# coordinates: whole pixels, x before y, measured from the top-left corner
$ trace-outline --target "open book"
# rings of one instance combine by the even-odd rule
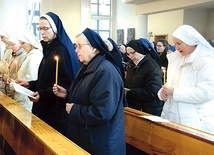
[[[32,98],[35,99],[37,99],[33,96],[30,95],[34,93],[34,92],[18,84],[14,81],[10,83],[11,87],[12,85],[13,87],[15,90],[15,91],[24,95],[28,95],[27,96]]]

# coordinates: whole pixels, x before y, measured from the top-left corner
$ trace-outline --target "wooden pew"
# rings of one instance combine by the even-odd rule
[[[131,145],[152,155],[161,155],[166,154],[171,155],[209,155],[214,154],[214,135],[197,130],[183,125],[171,122],[170,123],[156,122],[140,117],[141,116],[149,115],[146,113],[129,108],[125,108],[125,122],[126,142]]]
[[[172,122],[168,123],[158,122],[154,122],[145,118],[139,116],[149,116],[149,114],[136,110],[126,107],[128,108],[124,108],[125,116],[125,122],[126,142],[129,144],[150,154],[162,155],[163,154],[175,154],[179,155],[184,154],[191,154],[195,155],[200,154],[213,154],[214,150],[214,135],[200,131]],[[85,155],[89,154],[71,141],[42,121],[34,115],[27,111],[23,108],[16,102],[0,92],[0,133],[12,148],[16,154],[28,154],[32,155],[41,154],[47,155],[52,154],[81,155]]]
[[[4,139],[12,148],[15,153],[19,155],[24,155],[22,154],[31,155],[36,155],[40,154],[45,155],[55,154],[64,155],[90,155],[87,152],[78,146],[61,134],[45,123],[37,117],[23,108],[16,102],[2,93],[0,91],[0,134]]]

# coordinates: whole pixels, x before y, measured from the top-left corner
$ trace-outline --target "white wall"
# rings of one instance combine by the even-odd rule
[[[192,26],[198,31],[205,37],[206,37],[207,27],[207,25],[209,17],[209,12],[208,10],[200,9],[185,9],[184,12],[184,19],[183,24],[187,24]]]
[[[41,15],[46,13],[47,12],[51,11],[55,13],[59,16],[62,21],[63,25],[65,29],[72,41],[73,42],[75,42],[75,38],[77,34],[81,32],[81,26],[80,22],[81,12],[81,1],[73,0],[62,0],[64,1],[58,0],[42,0],[41,3]]]
[[[27,21],[27,0],[13,0],[12,2],[8,0],[0,0],[0,20],[1,18],[0,30],[4,30],[5,29],[13,31],[15,33],[16,33],[27,30],[26,29]]]
[[[175,31],[176,28],[183,24],[183,19],[184,11],[182,10],[177,10],[179,11],[174,11],[163,13],[156,14],[150,15],[148,15],[148,32],[152,32],[153,33],[153,37],[150,38],[150,41],[154,41],[154,35],[157,35],[168,34],[168,42],[173,45],[171,34]]]
[[[61,1],[51,0],[42,0],[41,3],[41,14],[45,14],[46,12],[51,11],[59,15],[68,34],[74,43],[75,39],[75,36],[80,32],[87,27],[90,27],[90,0],[82,0],[78,1],[74,0],[65,0]],[[121,1],[122,0],[117,0],[115,1],[113,0],[116,5],[116,10],[113,14],[114,18],[112,25],[113,31],[112,39],[116,41],[117,37],[116,32],[117,34],[117,29],[124,29],[124,43],[126,43],[127,35],[127,29],[130,28],[135,28],[135,36],[136,38],[144,36],[147,32],[147,16],[145,17],[142,15],[137,16],[135,12],[136,6],[134,5],[126,4]],[[139,29],[137,28],[140,27]]]
[[[199,10],[181,10],[149,15],[136,15],[136,5],[126,4],[120,0],[113,0],[116,5],[116,11],[112,13],[115,19],[113,23],[113,33],[112,38],[116,41],[117,37],[116,35],[117,29],[124,29],[124,43],[126,43],[127,35],[127,28],[135,28],[135,38],[146,37],[147,32],[153,32],[153,35],[168,34],[168,40],[170,44],[172,44],[171,35],[174,30],[179,26],[183,24],[189,24],[193,25],[207,38],[214,38],[214,18],[212,18],[214,15],[214,9],[209,11]],[[68,34],[71,38],[74,43],[75,40],[75,36],[85,28],[90,26],[90,0],[78,0],[80,1],[72,0],[41,0],[41,14],[44,14],[49,11],[52,11],[59,15]],[[12,4],[11,1],[7,0],[0,0],[0,20],[1,18],[0,30],[5,29],[12,29],[13,31],[20,32],[26,30],[27,18],[27,0],[13,0]],[[150,38],[150,42],[154,40],[154,38]]]
[[[210,10],[209,11],[207,28],[206,37],[209,38],[214,38],[214,17],[213,19],[214,15],[214,9]]]
[[[115,29],[114,33],[117,33],[117,29],[124,29],[124,43],[126,43],[127,39],[127,28],[135,28],[135,38],[137,33],[137,31],[136,33],[137,27],[137,22],[138,16],[136,14],[136,7],[135,5],[127,4],[126,4],[120,0],[117,0],[116,7],[116,31]],[[116,38],[114,38],[115,40],[116,42]]]

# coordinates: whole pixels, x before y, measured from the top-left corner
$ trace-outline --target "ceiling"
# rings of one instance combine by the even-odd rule
[[[154,1],[156,0],[126,0],[124,1],[128,4],[140,4],[148,2]]]
[[[187,7],[190,8],[198,8],[209,9],[213,9],[214,7],[214,1],[211,1],[203,4]],[[158,0],[125,0],[125,3],[130,4],[135,4],[137,5],[140,4],[153,2]]]

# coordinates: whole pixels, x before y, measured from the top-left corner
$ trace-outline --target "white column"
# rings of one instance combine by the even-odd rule
[[[86,27],[90,27],[91,17],[91,12],[90,8],[91,10],[90,6],[91,4],[89,0],[81,0],[81,6],[80,19],[80,23],[81,31],[83,31]]]
[[[147,38],[148,28],[148,15],[138,15],[137,20],[138,20],[137,23],[136,35],[136,39],[141,38]]]

